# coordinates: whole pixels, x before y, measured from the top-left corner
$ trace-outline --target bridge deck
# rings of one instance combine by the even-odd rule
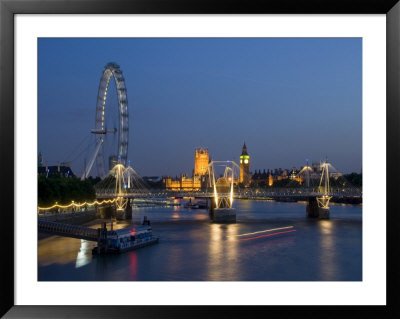
[[[97,241],[99,236],[98,230],[83,226],[66,224],[39,220],[38,223],[38,231],[41,232],[49,233],[60,236],[67,237],[82,239],[92,241]]]
[[[270,198],[287,197],[297,198],[312,197],[318,197],[324,195],[329,195],[335,197],[362,197],[362,190],[358,189],[342,189],[334,190],[327,194],[321,193],[314,189],[302,189],[277,189],[266,191],[258,191],[260,192],[253,191],[234,193],[234,198],[266,197]],[[153,199],[158,198],[159,200],[171,197],[186,197],[209,198],[214,198],[214,192],[205,192],[197,191],[199,192],[171,191],[166,191],[162,192],[132,193],[117,194],[110,192],[96,192],[96,198],[114,198],[117,196],[128,198],[151,198]],[[230,194],[219,194],[219,196],[230,196]]]

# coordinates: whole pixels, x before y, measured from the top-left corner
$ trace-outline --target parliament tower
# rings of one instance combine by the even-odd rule
[[[240,183],[242,183],[246,186],[250,185],[251,180],[250,167],[250,157],[248,153],[247,152],[247,148],[245,143],[244,143],[240,157]]]
[[[195,160],[194,175],[201,176],[206,175],[207,173],[207,169],[209,162],[209,154],[208,149],[200,148],[199,149],[195,149]]]

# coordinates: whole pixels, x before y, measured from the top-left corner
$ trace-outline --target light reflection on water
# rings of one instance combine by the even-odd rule
[[[81,246],[76,258],[76,263],[75,267],[78,268],[86,265],[91,262],[92,257],[91,252],[91,246],[89,242],[85,240],[81,240]]]
[[[334,280],[336,274],[334,273],[338,270],[336,269],[335,254],[335,248],[333,236],[335,224],[330,220],[320,220],[318,224],[319,225],[321,234],[320,247],[321,253],[320,251],[321,259],[320,257],[321,264],[320,268],[321,272],[321,278],[325,278],[324,280],[331,281],[329,280]]]
[[[53,236],[39,240],[38,248],[39,280],[118,280],[161,281],[167,280],[212,281],[309,281],[362,280],[361,206],[336,205],[331,207],[331,220],[310,220],[305,217],[305,205],[297,203],[278,203],[266,201],[245,201],[235,201],[237,212],[237,224],[215,224],[210,222],[207,209],[186,209],[182,207],[150,207],[136,208],[133,213],[132,224],[139,224],[144,215],[148,216],[152,224],[154,233],[160,236],[160,242],[156,245],[114,256],[91,256],[91,250],[97,243],[82,240]],[[295,232],[241,241],[239,235],[292,226]],[[120,222],[113,225],[114,229],[126,227],[132,223]],[[100,221],[91,223],[91,227],[96,228],[101,226]],[[111,225],[107,222],[108,230]]]

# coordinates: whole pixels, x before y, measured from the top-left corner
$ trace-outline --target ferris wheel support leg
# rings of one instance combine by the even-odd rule
[[[81,180],[83,180],[87,178],[89,176],[90,172],[95,160],[96,159],[102,145],[104,140],[105,139],[101,138],[97,146],[93,156],[87,167],[86,167],[84,172],[81,178]]]

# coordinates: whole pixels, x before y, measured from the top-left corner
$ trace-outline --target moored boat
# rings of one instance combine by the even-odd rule
[[[107,235],[98,247],[93,248],[92,252],[93,254],[116,253],[120,253],[136,249],[154,244],[159,241],[159,237],[153,235],[152,230],[150,223],[146,220],[147,224],[132,227],[109,231],[107,231]]]

